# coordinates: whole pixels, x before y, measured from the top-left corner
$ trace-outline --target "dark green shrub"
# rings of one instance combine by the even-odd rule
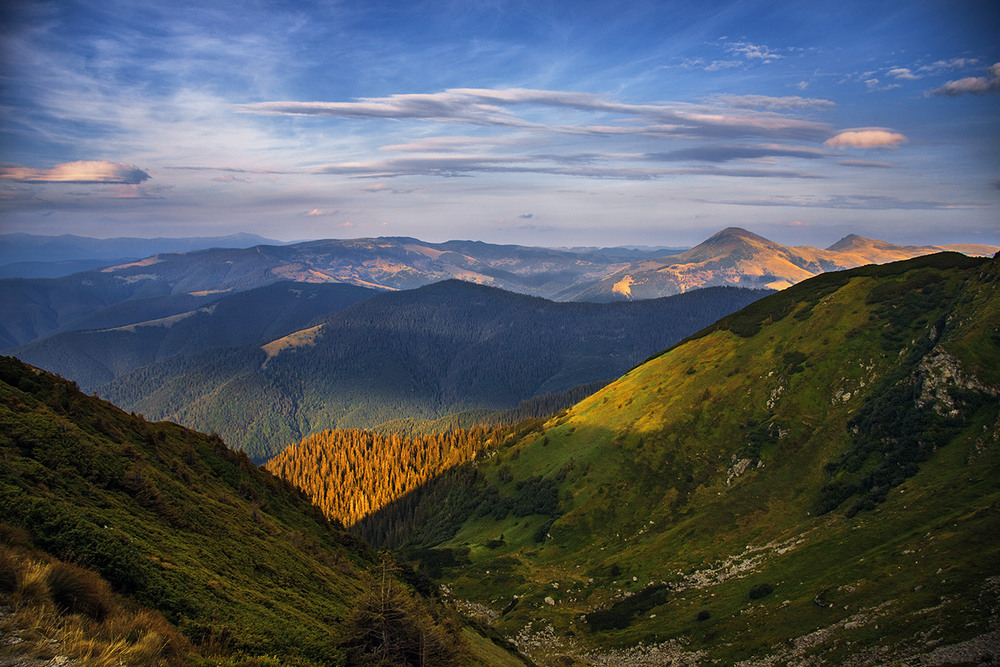
[[[8,551],[0,551],[0,593],[8,594],[12,593],[16,590],[18,581],[17,572],[17,565],[13,556]]]
[[[700,622],[707,620],[711,617],[711,613],[707,610],[702,610],[697,613],[696,620]]]
[[[754,600],[760,599],[772,593],[774,589],[773,586],[767,583],[762,583],[752,587],[748,593],[749,599]]]
[[[638,593],[616,603],[607,609],[594,611],[586,615],[585,619],[592,632],[620,629],[627,627],[637,615],[644,613],[666,602],[669,589],[664,585],[656,585],[647,587]]]

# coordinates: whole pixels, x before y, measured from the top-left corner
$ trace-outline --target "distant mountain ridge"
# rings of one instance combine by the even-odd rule
[[[975,255],[993,255],[1000,247],[968,244],[957,246],[900,246],[855,235],[845,237],[825,250],[804,246],[784,246],[740,228],[732,227],[719,232],[691,250],[664,257],[637,262],[578,292],[565,292],[559,296],[572,300],[644,299],[679,293],[707,286],[728,284],[756,288],[782,289],[823,272],[853,268],[867,264],[881,264],[949,250]]]
[[[556,249],[466,241],[427,243],[411,237],[390,237],[312,241],[281,246],[259,245],[248,248],[218,248],[178,253],[163,253],[113,266],[54,279],[0,280],[0,350],[21,345],[57,332],[92,328],[102,312],[116,307],[118,326],[153,319],[147,315],[128,321],[121,303],[155,303],[159,318],[189,311],[192,300],[210,301],[220,294],[240,292],[281,281],[348,284],[387,291],[410,289],[453,278],[554,300],[606,302],[666,296],[715,285],[779,289],[825,271],[896,260],[940,251],[944,246],[897,246],[850,236],[838,243],[840,250],[784,246],[738,228],[728,228],[688,251],[666,257],[656,248]],[[991,255],[1000,248],[962,245],[965,251]]]

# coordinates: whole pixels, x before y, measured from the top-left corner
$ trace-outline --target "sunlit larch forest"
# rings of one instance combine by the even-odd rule
[[[361,429],[331,430],[313,435],[286,449],[266,464],[268,471],[299,486],[331,519],[339,520],[348,526],[415,489],[428,480],[453,467],[474,459],[478,453],[490,447],[500,432],[495,428],[476,426],[467,429],[456,429],[443,433],[405,437],[399,434],[381,434]]]

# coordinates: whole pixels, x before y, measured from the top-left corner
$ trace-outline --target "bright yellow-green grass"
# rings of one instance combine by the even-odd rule
[[[517,498],[524,481],[540,475],[559,489],[559,516],[471,513],[445,543],[422,545],[467,552],[468,564],[444,569],[440,579],[454,598],[471,600],[493,610],[496,626],[543,665],[628,649],[649,656],[650,645],[698,660],[804,659],[810,655],[834,664],[851,656],[872,665],[964,642],[970,651],[987,651],[975,642],[1000,620],[1000,370],[1000,295],[997,260],[974,261],[943,255],[819,278],[767,299],[651,360],[479,465],[479,488],[494,487],[501,498]],[[874,423],[894,425],[874,450],[864,450],[865,436]],[[920,428],[913,447],[893,450],[912,423]],[[957,367],[956,376],[927,373],[932,362]],[[940,417],[931,411],[949,412],[942,396],[956,400],[957,416]],[[855,494],[836,495],[836,482],[860,485]],[[929,401],[916,405],[925,382],[931,388]],[[858,464],[844,463],[853,451]]]

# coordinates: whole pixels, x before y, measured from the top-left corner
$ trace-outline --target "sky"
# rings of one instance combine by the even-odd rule
[[[282,241],[405,235],[436,243],[455,238],[540,246],[692,246],[725,227],[740,226],[784,244],[827,247],[849,233],[903,244],[1000,243],[1000,4],[993,0],[839,2],[670,0],[609,2],[524,0],[266,2],[102,0],[86,2],[18,0],[0,11],[0,233],[73,234],[103,238],[214,236],[246,231]]]

